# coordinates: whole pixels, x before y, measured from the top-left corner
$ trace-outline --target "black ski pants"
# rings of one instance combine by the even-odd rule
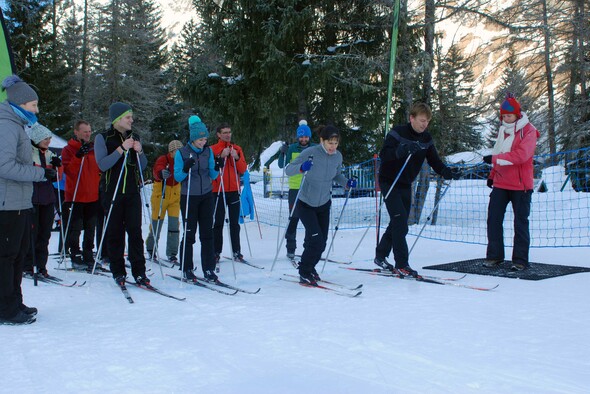
[[[290,218],[287,229],[285,234],[286,244],[286,248],[288,253],[295,253],[296,247],[296,235],[299,218],[297,214],[297,210],[295,210]],[[299,189],[289,189],[288,198],[289,209],[289,213],[291,212],[295,204]]]
[[[118,194],[114,202],[110,216],[108,219],[106,236],[105,240],[108,246],[110,262],[110,268],[114,278],[121,276],[126,276],[125,261],[125,235],[127,232],[128,248],[128,256],[131,266],[132,274],[135,279],[138,276],[146,277],[146,272],[144,250],[144,246],[141,227],[142,221],[142,205],[141,196],[138,192],[131,194]]]
[[[10,318],[14,317],[23,301],[21,286],[24,260],[29,249],[30,245],[30,234],[32,209],[27,210],[13,211],[0,211],[0,318]]]
[[[25,271],[33,272],[34,265],[38,266],[38,272],[45,272],[49,254],[48,247],[55,215],[55,210],[54,203],[42,205],[34,204],[34,207],[32,217],[32,242],[35,242],[27,251],[24,266]],[[33,253],[32,248],[34,248],[34,256]]]
[[[393,252],[396,268],[403,268],[409,265],[409,255],[406,237],[408,230],[408,217],[411,206],[411,188],[394,188],[390,193],[385,202],[386,207],[390,218],[390,221],[376,249],[376,258],[381,259],[387,258],[392,250]],[[381,184],[381,190],[385,190],[389,191],[391,185],[385,184]]]
[[[212,192],[207,194],[198,196],[190,196],[188,203],[188,216],[186,211],[187,195],[181,195],[180,204],[183,221],[183,226],[186,230],[183,235],[180,247],[180,259],[183,271],[188,271],[193,270],[194,266],[193,259],[193,246],[196,240],[196,232],[198,226],[201,249],[201,264],[203,272],[215,269],[214,243],[212,230],[213,224],[213,209],[214,203]]]
[[[225,207],[227,204],[228,210],[231,243],[232,247],[232,253],[241,252],[240,239],[240,227],[239,223],[240,209],[240,197],[237,191],[232,192],[218,193],[213,193],[217,206],[215,213],[214,238],[215,253],[221,254],[223,247],[223,229],[225,221]],[[225,195],[225,202],[224,199],[224,193]]]
[[[65,204],[64,214],[66,214],[64,231],[68,231],[66,238],[66,251],[71,255],[82,253],[84,263],[94,263],[93,253],[94,243],[94,238],[97,225],[97,218],[98,212],[102,209],[98,201],[93,202],[69,202]],[[82,252],[80,248],[80,236],[82,231],[84,231],[82,247]],[[66,227],[69,220],[69,228]],[[71,219],[67,218],[71,215]]]
[[[488,242],[486,254],[486,259],[501,260],[505,259],[503,223],[508,203],[511,203],[514,214],[514,241],[512,255],[512,262],[527,265],[529,264],[529,249],[530,243],[529,220],[532,190],[524,191],[508,190],[494,187],[491,193],[488,207],[487,230]]]
[[[305,227],[304,249],[299,267],[299,272],[311,272],[319,261],[324,250],[325,250],[328,236],[330,216],[331,199],[328,202],[318,207],[313,207],[301,201],[298,202],[296,210],[298,211],[299,218]]]

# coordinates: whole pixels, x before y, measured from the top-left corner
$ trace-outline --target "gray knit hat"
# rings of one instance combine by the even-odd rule
[[[12,75],[5,78],[2,83],[2,89],[6,91],[8,101],[16,105],[19,105],[34,101],[38,101],[38,96],[36,92],[26,83],[22,79],[15,75]]]
[[[31,139],[36,145],[40,142],[45,139],[53,136],[52,132],[46,127],[37,122],[32,126],[29,134]]]

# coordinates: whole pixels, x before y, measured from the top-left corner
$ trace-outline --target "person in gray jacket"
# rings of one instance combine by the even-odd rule
[[[332,183],[335,181],[347,189],[356,187],[356,182],[353,178],[348,180],[341,173],[342,155],[337,149],[340,137],[339,130],[331,124],[322,128],[320,132],[320,144],[306,149],[285,168],[285,172],[289,177],[301,173],[305,174],[301,184],[298,200],[295,202],[298,215],[305,228],[304,249],[299,266],[300,283],[311,285],[317,285],[317,281],[321,280],[315,268],[326,246],[329,227]]]
[[[30,140],[25,131],[25,126],[31,126],[37,122],[36,113],[38,113],[38,95],[29,85],[16,76],[8,76],[2,83],[2,89],[6,91],[7,99],[0,104],[0,133],[2,140],[0,147],[0,324],[30,324],[36,320],[37,309],[24,305],[21,286],[24,260],[30,246],[33,182],[38,182],[55,177],[55,170],[42,168],[33,166]]]

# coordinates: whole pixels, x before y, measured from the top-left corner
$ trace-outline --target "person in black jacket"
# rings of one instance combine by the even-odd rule
[[[379,176],[380,187],[385,199],[385,204],[390,217],[388,226],[376,248],[374,264],[398,274],[417,277],[418,273],[409,266],[409,259],[408,246],[405,238],[408,232],[408,218],[411,206],[411,184],[419,173],[425,158],[435,172],[447,179],[457,179],[461,178],[461,173],[457,168],[452,170],[442,162],[435,147],[431,136],[427,129],[433,113],[426,103],[417,103],[412,106],[410,113],[410,123],[396,126],[388,133],[380,153],[381,162]],[[386,260],[392,249],[394,255],[395,267]]]
[[[120,285],[125,284],[126,275],[124,254],[125,246],[125,231],[128,236],[128,254],[133,276],[136,282],[142,286],[151,283],[146,275],[144,248],[141,225],[142,221],[142,204],[140,191],[141,173],[147,167],[147,159],[143,152],[142,146],[138,136],[132,133],[133,116],[131,107],[126,103],[117,102],[110,105],[109,112],[111,126],[109,130],[96,136],[94,147],[96,161],[103,174],[101,180],[104,184],[104,195],[102,203],[108,218],[105,240],[108,246],[111,272],[116,283]]]

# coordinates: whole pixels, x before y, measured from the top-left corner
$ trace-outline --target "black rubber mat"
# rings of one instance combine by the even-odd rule
[[[526,280],[539,280],[551,278],[578,273],[590,272],[590,268],[538,263],[530,263],[530,267],[523,271],[510,271],[511,261],[505,261],[498,266],[493,268],[488,268],[483,265],[484,259],[479,259],[473,259],[444,264],[427,266],[422,269],[426,269],[457,272],[463,273],[512,278],[516,278]]]

